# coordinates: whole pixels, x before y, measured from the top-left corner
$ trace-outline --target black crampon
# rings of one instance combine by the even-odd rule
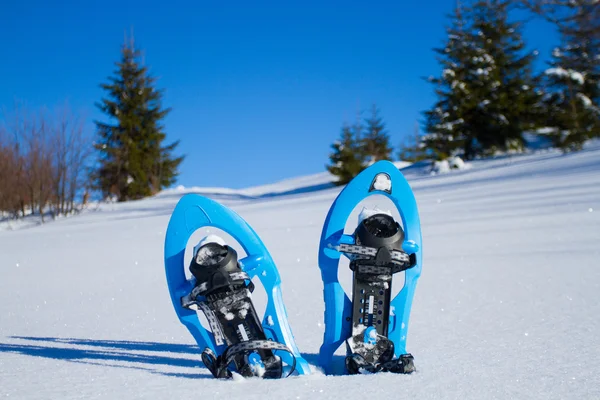
[[[412,373],[415,369],[412,355],[404,354],[394,360],[394,343],[387,338],[390,313],[391,291],[393,274],[412,268],[416,263],[415,254],[409,255],[402,250],[404,235],[402,228],[390,215],[379,213],[362,220],[354,233],[355,245],[341,244],[338,249],[350,258],[350,268],[354,272],[352,302],[352,336],[345,342],[350,354],[346,359],[346,368],[351,375],[366,371],[372,373],[381,371],[397,373]]]
[[[216,378],[232,378],[232,372],[229,366],[233,363],[237,372],[244,377],[281,378],[283,373],[282,360],[273,353],[280,350],[292,354],[293,363],[287,377],[295,370],[295,358],[288,347],[280,343],[267,339],[251,299],[254,286],[249,277],[239,266],[236,252],[233,248],[211,242],[201,246],[194,255],[189,268],[196,280],[196,285],[190,294],[182,298],[182,307],[203,311],[211,328],[217,346],[227,345],[226,349],[218,356],[208,347],[202,352],[202,361]]]

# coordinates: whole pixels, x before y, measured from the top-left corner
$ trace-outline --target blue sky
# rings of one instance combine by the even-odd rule
[[[126,32],[133,28],[136,44],[144,50],[146,63],[165,93],[164,105],[174,109],[165,121],[168,140],[182,140],[178,151],[187,154],[178,183],[184,185],[245,187],[324,170],[332,142],[337,139],[343,122],[354,120],[357,109],[366,110],[375,102],[380,109],[395,148],[405,135],[412,132],[423,111],[434,102],[432,86],[420,78],[441,72],[431,49],[443,44],[448,15],[455,4],[454,0],[360,2],[356,1],[230,1],[226,2],[140,1],[69,1],[53,2],[37,1],[5,2],[0,13],[0,108],[9,112],[16,101],[24,102],[32,109],[43,106],[52,107],[68,102],[71,108],[86,115],[89,134],[94,135],[93,119],[106,119],[93,105],[104,95],[99,87],[113,71]],[[551,26],[535,20],[526,28],[526,41],[541,52],[540,66],[558,39]]]

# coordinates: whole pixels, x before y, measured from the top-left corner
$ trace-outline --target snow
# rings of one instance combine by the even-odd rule
[[[544,128],[540,128],[535,131],[538,134],[555,134],[557,129],[553,127],[542,127]]]
[[[464,123],[464,121],[462,118],[458,118],[460,119],[456,120],[439,124],[436,125],[436,128],[439,129],[453,130],[455,125],[458,125]]]
[[[435,161],[432,170],[432,174],[442,174],[449,173],[450,171],[450,166],[448,160],[442,160],[440,161]]]
[[[472,161],[472,169],[453,174],[426,176],[414,165],[403,170],[416,194],[423,228],[424,263],[422,276],[417,286],[407,335],[408,351],[414,355],[417,372],[411,375],[325,376],[316,364],[323,333],[323,287],[316,261],[322,223],[340,188],[333,187],[289,193],[289,182],[271,186],[265,193],[286,193],[257,198],[238,191],[210,195],[239,212],[261,236],[278,266],[287,313],[298,347],[314,368],[313,375],[273,381],[237,378],[233,381],[216,381],[201,364],[200,351],[173,311],[163,271],[163,242],[168,220],[181,192],[128,203],[103,204],[96,210],[31,228],[0,233],[0,397],[10,399],[170,399],[191,398],[214,399],[365,399],[365,387],[370,398],[389,399],[405,396],[422,399],[495,399],[600,398],[600,300],[600,247],[600,145],[591,142],[583,152],[564,154],[552,150],[531,154]],[[341,269],[341,280],[350,278],[349,270]],[[258,305],[260,287],[251,295]]]
[[[359,224],[364,220],[374,215],[380,214],[384,214],[392,216],[392,214],[390,210],[385,210],[381,209],[378,207],[369,208],[367,207],[363,207],[363,208],[359,214],[357,223]]]
[[[455,71],[451,69],[444,69],[443,71],[443,75],[446,79],[455,77]]]
[[[545,71],[545,75],[553,75],[561,77],[569,77],[573,80],[578,82],[579,84],[583,85],[585,81],[583,74],[579,72],[572,70],[566,70],[560,67],[555,68],[550,68]]]
[[[585,95],[581,93],[577,93],[577,97],[581,100],[585,108],[590,108],[594,105],[593,104],[590,98]]]
[[[491,69],[489,68],[479,68],[476,70],[472,72],[476,74],[477,75],[488,75]]]
[[[436,161],[434,162],[430,172],[431,175],[442,174],[446,174],[451,172],[454,170],[465,170],[471,168],[471,164],[465,163],[459,156],[455,156],[441,161]]]
[[[379,174],[375,177],[375,181],[373,184],[374,189],[382,191],[391,191],[392,187],[392,184],[390,178],[385,174]]]

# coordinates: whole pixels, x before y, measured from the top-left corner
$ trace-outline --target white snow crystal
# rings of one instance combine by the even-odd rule
[[[445,174],[450,172],[453,170],[464,170],[470,168],[470,164],[466,164],[460,157],[456,156],[440,161],[435,161],[431,171],[431,175],[440,174]]]
[[[388,175],[386,174],[378,174],[375,179],[375,181],[373,185],[374,189],[382,191],[390,191],[392,186],[391,185],[391,181]]]
[[[577,93],[577,96],[582,102],[586,108],[591,108],[592,106],[592,102],[590,98],[585,95],[581,93]]]
[[[574,71],[570,71],[571,73],[571,79],[572,79],[578,82],[583,85],[585,81],[583,74],[579,73],[581,72]]]
[[[454,77],[455,75],[455,74],[454,70],[450,69],[444,69],[443,71],[443,75],[445,78],[450,77]]]
[[[392,216],[391,211],[387,210],[382,210],[377,207],[371,208],[363,207],[363,208],[359,214],[358,218],[358,222],[359,224],[364,220],[374,215],[379,214],[385,214],[391,216]]]
[[[441,161],[435,161],[433,166],[432,173],[437,174],[442,174],[450,172],[450,166],[448,160],[443,160]]]
[[[201,239],[197,246],[198,247],[200,247],[208,243],[216,243],[225,246],[226,244],[225,240],[219,236],[214,234],[211,234]]]
[[[561,52],[560,48],[555,48],[552,53],[553,56],[557,58],[558,58],[562,56],[562,52]]]
[[[538,134],[552,134],[556,132],[556,128],[552,127],[542,127],[544,128],[540,128],[535,131]]]
[[[456,169],[461,169],[459,170],[465,169],[466,165],[465,163],[460,157],[456,156],[449,159],[449,163],[450,167]]]
[[[545,75],[553,75],[561,77],[570,77],[572,80],[576,81],[580,84],[584,84],[585,80],[583,75],[579,72],[572,70],[566,70],[560,66],[555,68],[550,68],[545,71]]]
[[[373,339],[373,340],[377,339],[377,333],[376,329],[372,329],[369,333],[369,339]]]

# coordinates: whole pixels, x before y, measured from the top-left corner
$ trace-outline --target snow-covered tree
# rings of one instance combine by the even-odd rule
[[[426,120],[424,140],[426,147],[434,151],[438,158],[442,159],[460,152],[465,158],[470,159],[478,155],[522,147],[523,143],[522,132],[535,127],[536,109],[540,97],[536,90],[536,84],[531,65],[536,53],[527,53],[521,33],[521,23],[509,21],[509,8],[512,2],[508,0],[478,0],[467,6],[458,7],[454,16],[452,26],[448,31],[448,41],[445,48],[436,50],[443,68],[442,76],[429,80],[436,85],[438,100],[432,110],[425,112]]]
[[[376,105],[374,104],[371,111],[371,116],[365,120],[366,124],[364,134],[361,139],[362,149],[369,163],[372,163],[381,160],[386,160],[390,159],[392,150],[388,133],[385,129],[385,124],[379,115],[379,111]]]
[[[437,159],[445,159],[463,147],[463,143],[467,141],[468,128],[462,116],[471,107],[467,82],[468,68],[473,55],[473,46],[470,35],[466,30],[466,26],[461,7],[457,7],[450,26],[447,30],[448,38],[445,47],[433,49],[438,54],[437,58],[443,69],[441,77],[430,77],[429,81],[435,85],[435,93],[438,99],[432,109],[425,112],[425,129],[426,134],[422,136],[424,147],[431,151]]]
[[[600,2],[593,0],[557,0],[554,6],[562,9],[561,17],[554,20],[558,25],[562,41],[561,45],[553,50],[551,65],[545,72],[549,93],[546,98],[548,109],[547,127],[544,131],[552,137],[556,145],[566,151],[579,150],[587,139],[600,136]],[[557,8],[546,8],[547,16],[552,17],[559,13]]]

